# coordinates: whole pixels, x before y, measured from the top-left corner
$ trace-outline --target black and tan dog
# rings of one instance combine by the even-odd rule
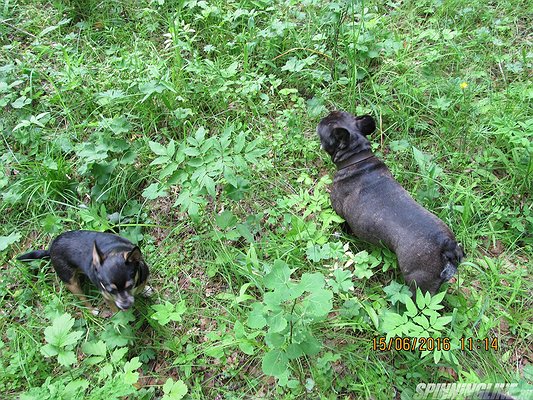
[[[330,196],[334,210],[345,219],[353,232],[357,237],[375,244],[384,244],[396,253],[403,276],[413,292],[417,286],[424,292],[436,293],[443,282],[448,281],[457,271],[457,267],[464,254],[450,229],[437,217],[418,204],[400,184],[394,179],[386,165],[372,153],[370,143],[365,136],[375,131],[376,125],[372,117],[368,115],[357,117],[342,111],[334,111],[321,120],[317,128],[322,147],[331,157],[337,168]]]
[[[79,273],[86,275],[90,280],[101,292],[113,312],[130,309],[134,302],[134,295],[141,292],[144,288],[149,274],[149,269],[143,259],[140,249],[125,238],[112,234],[90,231],[77,230],[63,233],[52,242],[48,250],[38,250],[29,252],[17,257],[18,260],[27,261],[45,258],[50,258],[53,266],[60,279],[66,283],[68,289],[80,298],[88,308],[93,310],[84,295],[80,285]]]

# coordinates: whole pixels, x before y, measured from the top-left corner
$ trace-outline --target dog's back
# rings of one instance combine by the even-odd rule
[[[365,137],[376,127],[371,122],[369,116],[355,117],[347,113],[334,112],[321,121],[317,129],[323,148],[330,154],[338,169],[335,175],[331,193],[332,205],[336,212],[345,219],[355,235],[364,240],[376,244],[383,244],[395,252],[405,280],[413,287],[415,284],[424,291],[434,294],[443,282],[449,280],[456,271],[463,255],[462,251],[450,229],[436,216],[417,203],[410,195],[394,178],[385,164],[371,153],[369,142]]]

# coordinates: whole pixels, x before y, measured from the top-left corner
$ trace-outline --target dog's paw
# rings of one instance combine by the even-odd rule
[[[146,285],[143,290],[141,294],[142,296],[146,297],[150,297],[154,294],[154,290],[151,286],[147,285]]]

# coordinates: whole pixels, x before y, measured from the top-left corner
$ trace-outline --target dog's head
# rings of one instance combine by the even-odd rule
[[[332,158],[332,162],[337,162],[356,153],[370,149],[370,143],[365,137],[375,130],[376,126],[374,119],[370,115],[358,116],[354,116],[348,112],[340,111],[334,111],[321,120],[317,128],[317,132],[321,142],[321,146]]]
[[[127,310],[134,304],[134,289],[145,281],[147,277],[145,271],[147,271],[140,249],[136,246],[130,251],[116,252],[106,255],[102,253],[95,242],[93,246],[92,263],[96,273],[98,284],[103,296],[108,300],[113,301],[120,310]]]

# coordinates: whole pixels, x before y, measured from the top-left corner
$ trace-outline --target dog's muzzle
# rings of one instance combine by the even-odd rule
[[[134,296],[129,293],[125,293],[123,294],[118,294],[114,300],[117,307],[122,310],[126,310],[130,308],[133,305],[134,301]]]

